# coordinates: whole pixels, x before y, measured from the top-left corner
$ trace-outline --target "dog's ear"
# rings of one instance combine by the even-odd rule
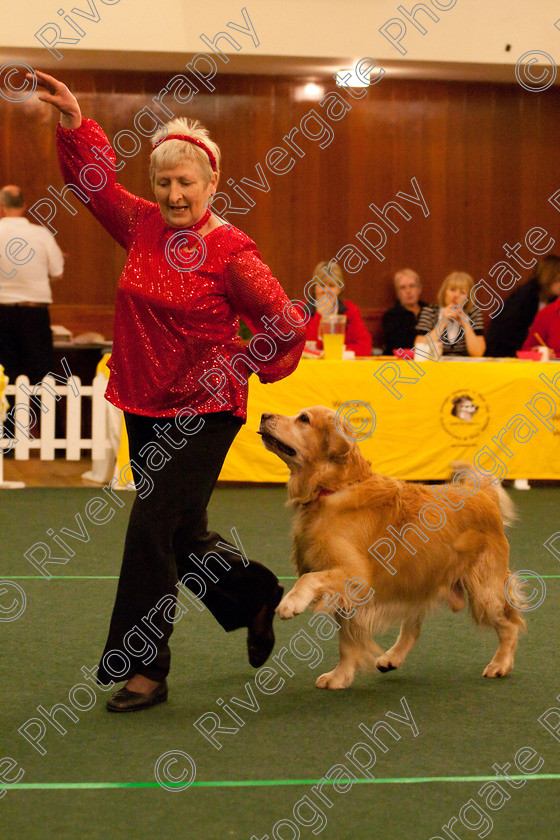
[[[347,457],[354,445],[353,437],[350,428],[343,422],[339,427],[333,419],[325,428],[324,433],[325,437],[324,440],[326,453],[328,458],[336,462],[343,462]]]
[[[353,443],[339,434],[331,439],[329,451],[329,458],[336,462],[342,462],[346,460],[353,447]]]
[[[318,471],[315,464],[309,464],[291,473],[288,483],[288,506],[294,506],[307,504],[316,498],[318,494],[321,475],[321,470]]]

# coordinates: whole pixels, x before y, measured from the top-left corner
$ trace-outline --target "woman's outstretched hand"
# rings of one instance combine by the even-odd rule
[[[52,76],[37,70],[35,73],[37,81],[37,87],[43,89],[39,95],[39,99],[54,106],[61,112],[60,123],[63,128],[72,129],[78,128],[81,124],[82,118],[81,111],[77,99],[71,92],[67,86]],[[31,79],[32,75],[29,73],[25,75]]]

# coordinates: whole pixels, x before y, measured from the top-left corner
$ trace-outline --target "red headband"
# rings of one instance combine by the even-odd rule
[[[175,139],[184,141],[195,145],[202,149],[207,155],[210,161],[212,169],[215,173],[217,170],[216,158],[211,151],[202,141],[187,135],[174,135],[168,135],[160,140],[153,146],[152,151],[165,141]]]

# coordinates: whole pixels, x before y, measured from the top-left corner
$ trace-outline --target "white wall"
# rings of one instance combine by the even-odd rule
[[[104,54],[117,51],[127,53],[190,54],[209,50],[198,36],[203,33],[212,37],[230,22],[243,24],[242,9],[244,3],[260,43],[257,47],[247,35],[233,32],[245,56],[271,56],[357,59],[366,55],[382,60],[457,62],[491,64],[513,64],[527,50],[543,50],[556,59],[560,58],[560,30],[553,25],[560,17],[560,4],[555,0],[456,0],[451,10],[443,11],[435,8],[453,4],[453,0],[425,0],[425,4],[441,19],[436,24],[423,13],[416,18],[429,30],[423,36],[398,9],[399,0],[218,0],[197,3],[193,0],[25,0],[20,4],[4,0],[0,5],[0,56],[4,61],[18,54],[38,61],[41,67],[71,65],[73,52],[86,50],[97,66],[104,66]],[[57,62],[33,35],[49,22],[60,24],[63,36],[71,35],[80,41],[76,46],[60,45],[63,58]],[[378,30],[392,18],[398,18],[408,26],[402,42],[406,55],[402,55]],[[77,35],[57,13],[61,7],[86,34]],[[100,17],[99,23],[84,19],[71,10],[77,8]],[[417,0],[405,0],[401,5],[411,11]],[[504,51],[509,42],[511,51]]]

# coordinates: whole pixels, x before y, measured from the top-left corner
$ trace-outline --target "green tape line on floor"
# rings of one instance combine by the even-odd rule
[[[16,783],[11,785],[0,784],[0,789],[21,790],[74,790],[97,789],[150,788],[160,788],[159,782],[113,782],[82,782],[70,783],[58,782],[46,783]],[[338,780],[310,779],[279,779],[277,780],[225,780],[193,782],[190,786],[194,788],[231,787],[268,787],[294,785],[334,784]],[[351,781],[354,784],[414,784],[437,783],[462,783],[496,781],[496,775],[483,775],[477,776],[418,777],[359,779]],[[512,780],[538,780],[542,781],[555,780],[560,780],[560,774],[552,774],[518,775],[511,775]]]

